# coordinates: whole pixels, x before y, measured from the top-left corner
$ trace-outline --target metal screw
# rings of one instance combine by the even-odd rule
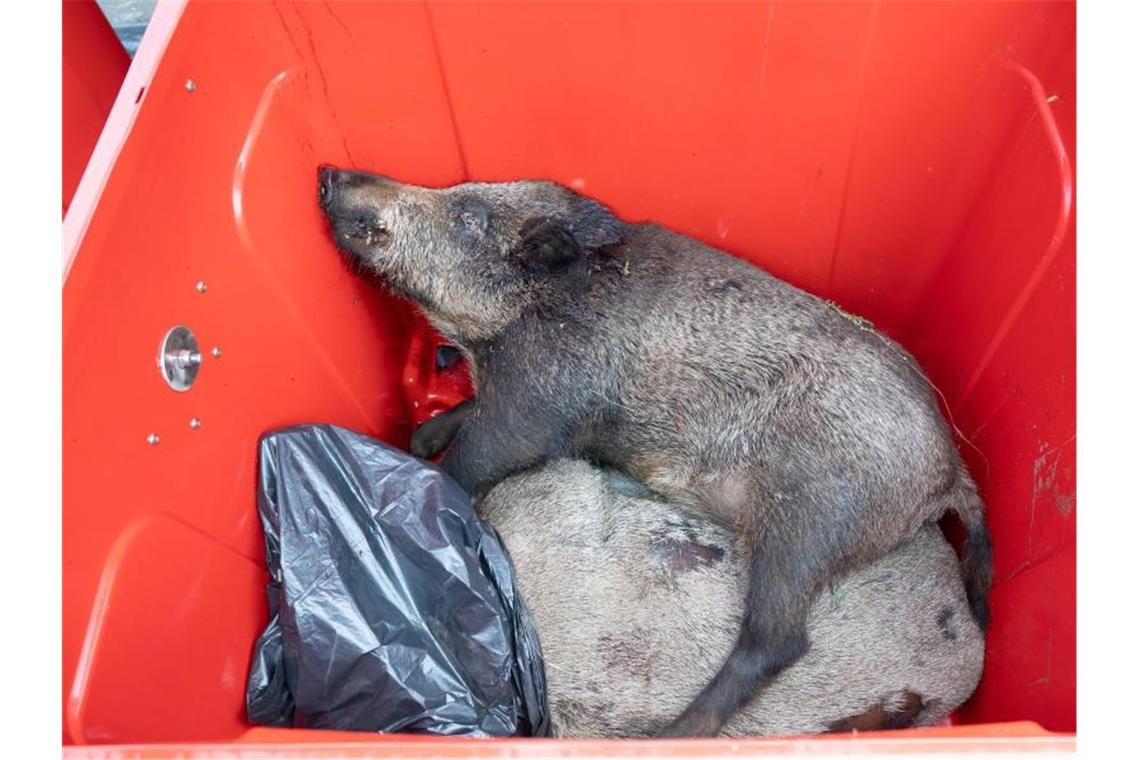
[[[191,429],[196,430],[201,427],[201,421],[198,417],[193,417],[189,423]]]
[[[215,346],[211,351],[211,355],[216,359],[222,358],[222,351],[219,347]]]
[[[207,284],[203,281],[198,281],[195,286],[197,291],[201,294],[205,294],[207,291]]]
[[[196,366],[201,363],[201,355],[197,352],[185,349],[172,353],[166,354],[165,358],[172,365],[180,369],[184,369]]]
[[[199,349],[199,343],[191,330],[183,325],[177,325],[169,330],[163,340],[158,358],[158,365],[165,381],[171,389],[180,392],[187,391],[194,384],[202,359]]]
[[[148,435],[146,440],[149,445],[153,446],[159,444],[160,438],[158,434],[153,432]]]
[[[187,79],[184,86],[185,86],[186,91],[192,93],[196,90],[196,86],[195,82],[191,79]]]

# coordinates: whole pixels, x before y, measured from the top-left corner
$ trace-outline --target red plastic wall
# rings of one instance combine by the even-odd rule
[[[65,214],[130,63],[130,59],[95,0],[65,0],[62,4],[62,64],[63,128],[62,161],[62,207]]]
[[[346,269],[325,236],[315,203],[314,171],[322,161],[366,168],[423,184],[530,177],[553,178],[597,196],[628,218],[651,218],[729,250],[871,319],[914,351],[942,391],[990,510],[998,572],[986,672],[979,694],[958,714],[963,723],[1032,720],[1059,732],[1075,728],[1075,336],[1072,180],[1075,104],[1073,3],[988,2],[482,3],[189,3],[148,87],[64,284],[64,738],[69,743],[233,739],[246,730],[241,701],[251,644],[264,619],[262,548],[254,501],[255,438],[267,428],[325,420],[404,444],[412,424],[465,392],[463,380],[431,373],[433,338],[405,306],[371,290]],[[191,326],[211,355],[188,393],[169,391],[154,364],[162,335],[178,322]]]

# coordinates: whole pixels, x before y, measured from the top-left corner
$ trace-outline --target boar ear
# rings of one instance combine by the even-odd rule
[[[527,221],[520,232],[521,240],[511,255],[531,274],[546,274],[561,271],[582,256],[582,249],[577,239],[567,226],[560,221],[548,218],[538,218]]]
[[[619,243],[624,236],[626,225],[601,203],[588,197],[573,193],[569,208],[569,216],[567,223],[569,229],[583,249],[596,250]]]

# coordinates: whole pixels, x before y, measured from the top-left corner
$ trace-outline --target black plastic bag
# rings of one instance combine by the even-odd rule
[[[262,725],[474,736],[548,735],[549,721],[545,676],[539,643],[530,614],[515,588],[513,565],[496,531],[476,517],[467,494],[440,470],[403,452],[353,432],[327,425],[300,426],[265,435],[261,440],[258,504],[266,541],[270,622],[257,642],[247,688],[247,711],[250,721]]]

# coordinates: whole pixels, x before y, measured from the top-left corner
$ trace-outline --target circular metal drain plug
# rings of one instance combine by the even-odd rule
[[[166,334],[161,345],[158,360],[158,365],[167,384],[175,391],[184,392],[190,389],[196,379],[201,363],[201,356],[197,339],[188,327],[179,325],[170,329]]]

